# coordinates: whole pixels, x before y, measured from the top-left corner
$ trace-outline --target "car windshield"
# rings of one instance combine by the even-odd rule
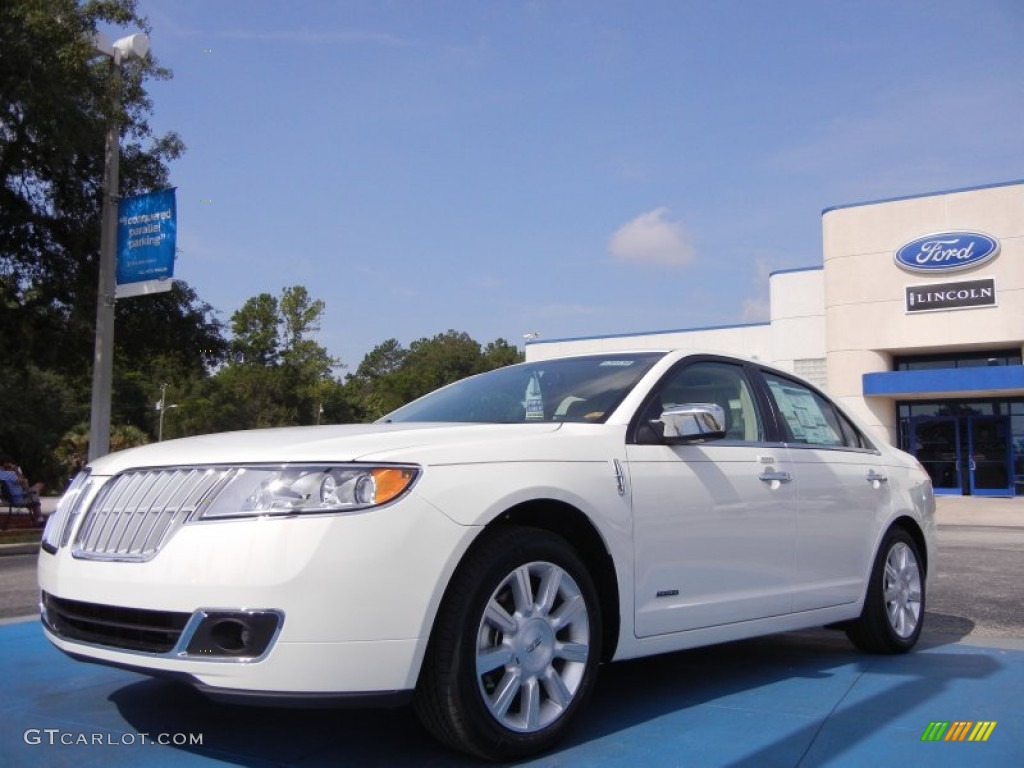
[[[547,360],[505,367],[465,379],[431,393],[383,417],[380,422],[449,422],[532,423],[548,421],[602,423],[663,353],[623,353]]]

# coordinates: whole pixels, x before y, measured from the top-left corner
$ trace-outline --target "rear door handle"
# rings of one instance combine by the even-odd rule
[[[790,473],[784,471],[768,470],[763,472],[758,476],[761,481],[770,482],[780,482],[784,483],[789,482],[793,479]]]
[[[867,481],[872,483],[879,482],[886,482],[888,479],[886,474],[876,473],[873,469],[868,472],[866,477]]]

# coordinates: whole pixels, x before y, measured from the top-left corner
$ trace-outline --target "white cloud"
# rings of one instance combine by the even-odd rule
[[[669,208],[661,207],[635,217],[623,225],[611,236],[608,246],[610,253],[620,261],[638,263],[645,263],[676,267],[689,265],[694,259],[694,249],[689,242],[681,224],[667,219]]]

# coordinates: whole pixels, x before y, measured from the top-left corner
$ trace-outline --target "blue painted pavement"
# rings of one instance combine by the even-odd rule
[[[1024,651],[963,645],[930,638],[914,653],[898,657],[864,655],[854,650],[840,633],[821,631],[776,636],[607,666],[602,671],[593,701],[561,749],[523,765],[540,766],[728,766],[732,767],[909,765],[952,766],[1022,766],[1024,757]],[[214,704],[187,687],[110,668],[71,661],[49,645],[35,621],[0,625],[0,765],[9,766],[146,766],[463,766],[477,764],[433,743],[408,710],[308,710],[255,708]],[[921,742],[922,735],[932,721],[997,721],[987,742]]]

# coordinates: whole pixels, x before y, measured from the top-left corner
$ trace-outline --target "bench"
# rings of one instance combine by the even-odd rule
[[[0,506],[7,505],[8,511],[1,529],[5,529],[9,526],[12,515],[16,508],[24,508],[31,516],[31,512],[37,503],[32,497],[28,495],[19,487],[12,485],[8,480],[0,478]]]

